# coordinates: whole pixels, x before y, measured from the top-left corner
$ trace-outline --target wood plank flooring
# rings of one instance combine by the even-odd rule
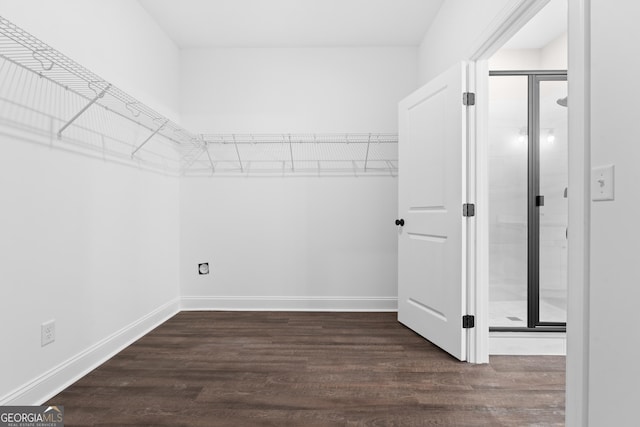
[[[47,404],[65,405],[65,426],[80,426],[352,426],[559,426],[564,424],[565,357],[492,357],[490,365],[472,365],[459,362],[397,322],[395,313],[215,312],[181,312],[52,399]]]

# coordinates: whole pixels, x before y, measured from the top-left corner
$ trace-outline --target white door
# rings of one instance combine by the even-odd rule
[[[460,360],[466,360],[466,331],[463,327],[462,317],[466,314],[466,223],[468,219],[463,216],[463,205],[466,201],[467,143],[467,107],[463,105],[463,93],[466,89],[467,75],[467,64],[459,64],[433,80],[399,103],[399,218],[405,223],[399,226],[399,267],[398,320],[414,331]]]

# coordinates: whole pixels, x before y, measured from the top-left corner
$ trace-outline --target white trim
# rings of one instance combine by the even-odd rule
[[[495,53],[527,23],[532,18],[543,8],[548,4],[550,0],[517,0],[509,3],[486,29],[478,39],[478,43],[471,49],[468,58],[473,61],[488,59]]]
[[[562,356],[566,355],[566,334],[555,332],[491,332],[489,340],[489,349],[491,355],[558,355]]]
[[[488,60],[475,61],[475,89],[476,93],[475,124],[475,193],[476,209],[475,232],[475,292],[470,304],[474,304],[474,308],[476,315],[474,360],[469,360],[475,363],[489,363],[489,284],[488,279],[489,263],[488,254],[489,254],[488,163],[488,77]]]
[[[569,46],[568,83],[569,115],[569,195],[568,282],[568,345],[566,383],[566,426],[588,426],[589,390],[589,351],[590,315],[589,311],[590,299],[590,171],[591,167],[590,116],[590,0],[569,0],[569,29],[568,34]]]
[[[179,299],[172,300],[100,341],[22,386],[4,396],[0,400],[0,406],[25,405],[38,405],[48,400],[87,374],[159,325],[163,323],[179,311]]]
[[[296,297],[280,296],[187,296],[181,299],[181,309],[185,311],[207,310],[236,311],[336,311],[359,312],[397,312],[397,297],[314,297],[302,296]]]
[[[478,287],[477,276],[477,257],[478,253],[477,236],[477,211],[476,216],[466,219],[467,225],[466,276],[467,285],[466,294],[466,314],[474,315],[476,322],[475,327],[467,330],[467,349],[466,360],[470,363],[488,363],[488,355],[486,348],[487,333],[483,333],[486,320],[486,314],[483,309],[482,299],[477,294],[483,290]],[[465,197],[467,203],[477,204],[476,200],[477,188],[477,146],[476,139],[477,135],[476,108],[470,107],[467,111],[467,159],[466,163],[467,193]],[[467,74],[466,91],[477,94],[476,79],[477,68],[475,62],[468,62],[467,67]]]

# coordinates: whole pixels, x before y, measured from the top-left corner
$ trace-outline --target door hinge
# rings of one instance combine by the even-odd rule
[[[463,217],[471,217],[475,216],[475,206],[474,204],[466,203],[464,204],[463,205]]]
[[[475,93],[471,92],[464,92],[463,95],[463,105],[467,106],[471,106],[475,105]]]
[[[466,329],[469,328],[474,328],[475,324],[475,316],[471,315],[464,315],[462,318],[462,327]]]

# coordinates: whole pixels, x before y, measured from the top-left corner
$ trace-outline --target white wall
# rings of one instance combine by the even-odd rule
[[[498,70],[566,70],[568,67],[568,44],[567,34],[564,33],[540,49],[501,49],[492,56],[489,61],[489,70],[493,71]]]
[[[541,60],[541,49],[501,49],[492,56],[489,60],[489,71],[508,70],[535,70],[540,68]]]
[[[413,47],[391,47],[387,48],[244,48],[190,49],[182,51],[182,64],[181,85],[182,89],[181,110],[184,126],[198,132],[389,132],[397,132],[397,103],[417,87],[417,49]]]
[[[421,86],[456,63],[469,58],[479,46],[479,41],[483,39],[484,32],[491,23],[508,7],[515,4],[518,0],[495,0],[487,1],[465,0],[447,0],[443,4],[432,24],[425,35],[419,49],[419,78]]]
[[[541,49],[541,65],[542,69],[559,70],[566,70],[568,67],[568,36],[566,32],[553,40]]]
[[[0,302],[0,334],[5,338],[0,358],[0,402],[10,393],[34,380],[45,381],[44,375],[79,357],[93,346],[103,344],[112,349],[106,340],[178,297],[178,183],[176,179],[51,149],[38,145],[1,137],[0,142],[0,189],[2,208],[0,212]],[[50,319],[56,319],[56,342],[40,348],[40,324]],[[69,375],[77,374],[77,367],[71,366],[69,372],[63,372],[53,388],[70,379]],[[19,393],[29,393],[28,387],[12,397],[19,399],[11,403],[35,403]],[[38,398],[45,398],[48,390],[35,390]]]
[[[131,95],[175,121],[179,121],[179,50],[136,0],[0,0],[0,15],[17,25]]]
[[[394,221],[397,210],[397,179],[381,177],[357,178],[321,177],[256,178],[182,179],[180,194],[181,220],[181,291],[186,308],[337,309],[395,309],[397,292],[397,236]],[[210,262],[211,274],[207,276],[196,274],[199,262]]]
[[[275,308],[315,308],[392,309],[396,308],[397,282],[396,236],[394,222],[397,209],[396,178],[315,177],[297,178],[269,178],[199,179],[181,179],[181,288],[188,307]],[[207,132],[397,132],[397,103],[417,87],[417,49],[410,47],[390,48],[200,49],[183,51],[182,96],[182,115],[185,126]],[[197,276],[197,264],[204,261],[212,262],[212,275]]]
[[[6,340],[0,355],[0,403],[37,403],[175,311],[178,306],[179,221],[178,180],[65,152],[7,137],[0,135],[0,260],[0,333]],[[178,50],[136,2],[123,0],[32,0],[0,1],[0,14],[159,111],[175,116],[178,106]],[[40,346],[40,324],[51,319],[56,319],[56,341],[44,347]]]
[[[640,14],[640,4],[636,2],[617,2],[614,6],[606,0],[591,0],[591,154],[593,167],[615,164],[615,201],[591,203],[591,257],[589,341],[589,426],[609,425],[628,426],[637,424],[638,413],[640,366],[636,360],[640,346],[635,328],[640,296],[640,271],[637,266],[640,252],[640,225],[636,214],[639,207],[638,194],[640,147],[637,142],[638,108],[635,101],[640,95],[640,58],[627,48],[640,37],[637,19]]]

